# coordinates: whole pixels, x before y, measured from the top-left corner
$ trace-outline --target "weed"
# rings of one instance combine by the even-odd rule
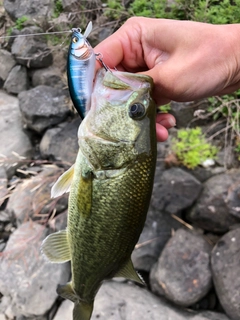
[[[24,27],[24,23],[30,19],[26,16],[23,16],[17,19],[14,27],[18,30],[22,30]]]
[[[168,113],[171,109],[170,102],[169,104],[163,105],[162,105],[157,108],[159,112],[164,113]]]
[[[210,144],[207,140],[200,127],[195,127],[197,128],[179,129],[177,133],[177,138],[172,138],[172,147],[171,145],[172,150],[176,155],[180,163],[191,169],[193,169],[197,166],[202,164],[206,160],[215,158],[218,151],[217,147]]]
[[[63,9],[62,0],[57,0],[55,3],[54,11],[53,16],[53,18],[58,18],[63,11]]]

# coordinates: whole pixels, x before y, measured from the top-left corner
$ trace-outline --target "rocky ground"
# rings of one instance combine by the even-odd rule
[[[19,37],[2,41],[0,51],[0,157],[0,320],[14,319],[21,320],[58,320],[71,319],[72,303],[58,297],[55,290],[57,285],[66,283],[71,278],[69,264],[58,265],[50,264],[40,255],[40,244],[47,234],[65,228],[67,215],[67,195],[54,199],[50,199],[50,190],[57,177],[74,162],[78,148],[77,141],[77,130],[81,120],[73,113],[67,89],[65,71],[67,49],[56,50],[52,48],[46,38],[33,36],[27,38]],[[192,171],[183,166],[169,166],[169,156],[171,148],[171,138],[166,142],[158,145],[158,157],[153,194],[145,226],[132,256],[135,267],[143,276],[147,284],[146,289],[121,279],[105,282],[97,295],[93,319],[131,320],[140,319],[173,320],[240,320],[240,176],[239,162],[235,159],[227,166],[223,159],[223,151],[219,152],[217,160],[213,166],[205,168],[200,166]],[[42,32],[45,19],[49,20],[54,9],[51,1],[17,1],[4,0],[4,8],[0,12],[0,28],[4,28],[5,23],[26,15],[31,18],[21,31],[13,30],[14,35]],[[194,103],[185,104],[173,102],[172,111],[177,117],[177,128],[171,131],[170,136],[175,136],[178,128],[187,126],[194,118]],[[78,16],[78,11],[73,11],[76,1],[63,1],[64,12],[61,16],[61,23],[66,23],[70,10],[73,18]],[[99,24],[104,18],[97,14],[101,8],[101,1],[88,1],[88,5],[92,5],[94,24]],[[99,41],[113,31],[107,25],[93,33],[93,41]],[[203,128],[212,124],[202,122]],[[37,26],[32,23],[39,18]]]

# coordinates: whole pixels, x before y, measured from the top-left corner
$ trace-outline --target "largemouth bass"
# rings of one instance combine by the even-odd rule
[[[52,197],[59,196],[70,189],[68,215],[68,229],[49,235],[42,244],[42,251],[50,261],[59,263],[71,260],[72,278],[70,283],[58,287],[57,291],[59,295],[74,302],[73,320],[90,320],[95,296],[103,280],[115,277],[123,277],[142,283],[141,277],[135,272],[131,259],[131,254],[143,228],[149,205],[152,190],[156,161],[155,105],[151,97],[152,79],[148,76],[101,69],[97,75],[92,97],[91,108],[81,124],[78,132],[79,150],[75,164],[60,177],[52,189]]]
[[[92,22],[89,22],[85,31],[83,35],[80,28],[73,28],[72,31],[71,43],[69,47],[68,55],[67,68],[67,73],[69,90],[72,101],[81,118],[83,119],[90,108],[91,101],[91,97],[93,86],[93,82],[95,70],[95,63],[96,59],[95,54],[92,47],[88,41],[87,38],[90,33],[92,29]]]

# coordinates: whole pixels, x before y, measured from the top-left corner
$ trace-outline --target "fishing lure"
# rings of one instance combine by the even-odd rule
[[[73,28],[72,31],[71,43],[69,49],[68,56],[67,69],[68,83],[70,95],[73,103],[81,118],[83,119],[90,108],[91,100],[91,96],[93,88],[93,83],[95,70],[95,66],[96,56],[91,45],[87,40],[88,36],[92,30],[92,22],[90,20],[83,35],[80,28]]]

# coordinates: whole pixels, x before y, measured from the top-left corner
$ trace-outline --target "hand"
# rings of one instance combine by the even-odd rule
[[[130,72],[138,72],[146,74],[152,77],[155,85],[153,96],[158,105],[167,103],[171,100],[180,101],[190,101],[203,98],[208,96],[225,94],[232,92],[240,87],[240,43],[239,39],[240,29],[240,24],[226,25],[216,25],[187,21],[177,21],[173,20],[140,18],[130,18],[118,31],[102,42],[95,48],[95,52],[101,52],[104,62],[111,68],[115,67],[119,70]],[[164,114],[157,117],[157,122],[162,121],[163,126],[157,125],[157,136],[159,141],[163,141],[167,136],[166,128],[170,128],[175,122],[174,117]]]

